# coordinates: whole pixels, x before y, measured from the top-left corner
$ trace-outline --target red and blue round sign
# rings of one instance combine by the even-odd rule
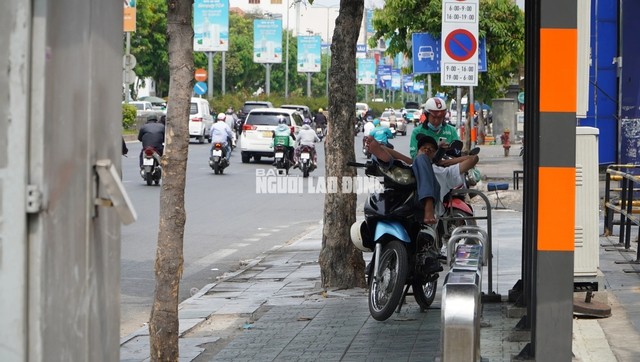
[[[475,36],[469,31],[465,29],[456,29],[448,34],[444,42],[444,47],[447,54],[450,58],[456,61],[465,61],[473,57],[477,50],[478,44]]]

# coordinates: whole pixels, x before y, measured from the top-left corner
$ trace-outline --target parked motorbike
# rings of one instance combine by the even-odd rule
[[[153,183],[158,186],[162,175],[162,169],[160,165],[160,157],[161,157],[155,148],[151,146],[148,146],[143,149],[143,160],[141,170],[141,174],[142,178],[146,181],[146,184],[150,186]]]
[[[445,209],[445,214],[439,218],[438,225],[438,235],[440,235],[442,240],[439,243],[439,248],[445,245],[451,234],[454,229],[459,226],[475,226],[474,211],[469,200],[468,194],[462,193],[454,193],[450,191],[445,197],[443,201],[443,205]],[[444,150],[441,154],[436,155],[436,158],[449,159],[462,156],[462,149],[463,143],[458,140],[452,142],[448,149]],[[466,183],[458,189],[465,189],[476,185],[475,177],[470,175],[471,171],[467,171],[464,178]],[[469,150],[469,154],[474,155],[478,154],[480,150],[479,146]]]
[[[274,164],[278,171],[284,173],[288,175],[289,170],[292,165],[292,161],[290,158],[290,154],[289,150],[286,146],[282,145],[276,145],[274,148]]]
[[[304,178],[308,177],[310,172],[314,170],[317,167],[313,161],[313,157],[315,149],[310,146],[306,145],[302,145],[300,149],[300,157],[299,162],[300,164],[300,168],[303,173]]]
[[[209,160],[210,167],[214,170],[214,174],[223,174],[224,169],[229,166],[229,162],[226,157],[226,149],[222,143],[214,143]]]
[[[411,167],[399,161],[394,161],[393,166],[386,170],[379,166],[375,160],[371,160],[364,164],[349,162],[347,165],[364,168],[366,176],[383,178],[384,192],[370,194],[364,206],[365,221],[354,223],[351,227],[351,241],[361,251],[374,253],[371,262],[367,267],[369,290],[369,311],[373,318],[379,321],[387,320],[396,309],[400,311],[410,287],[416,301],[422,309],[426,309],[434,302],[439,274],[442,269],[440,262],[437,229],[430,225],[422,224],[422,214],[415,203],[416,181]]]

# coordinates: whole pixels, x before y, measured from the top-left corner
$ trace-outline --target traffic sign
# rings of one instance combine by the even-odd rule
[[[133,84],[135,81],[135,76],[136,78],[135,72],[131,69],[124,69],[123,72],[123,83],[129,85],[129,84]]]
[[[478,26],[479,0],[442,0],[442,39],[443,37],[441,56],[441,85],[454,86],[477,86],[478,82]]]
[[[123,69],[132,69],[136,66],[137,62],[135,56],[132,54],[125,54],[123,57],[123,63],[122,61]]]
[[[448,56],[457,61],[468,61],[477,51],[477,42],[475,36],[470,32],[465,29],[456,29],[448,34],[444,43],[444,47]]]
[[[524,104],[525,102],[525,94],[524,92],[520,92],[517,97],[518,101],[520,104]]]
[[[441,42],[440,37],[436,37],[428,33],[412,33],[412,50],[413,74],[420,74],[441,73],[440,65],[441,61]],[[486,38],[480,38],[478,44],[478,72],[487,72],[486,45]],[[430,55],[433,51],[433,56]]]
[[[207,91],[207,84],[203,82],[197,82],[194,86],[194,92],[199,95],[204,95]]]
[[[195,70],[195,80],[199,82],[202,82],[206,80],[208,75],[206,70],[202,68],[199,68]]]

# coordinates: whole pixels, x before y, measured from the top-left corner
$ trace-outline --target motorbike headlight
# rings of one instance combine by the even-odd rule
[[[415,177],[412,170],[409,168],[396,167],[392,167],[386,171],[384,168],[379,168],[383,175],[393,180],[392,181],[401,185],[410,185],[416,183]]]

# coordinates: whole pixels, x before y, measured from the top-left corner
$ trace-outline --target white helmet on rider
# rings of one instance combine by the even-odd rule
[[[445,101],[438,97],[432,97],[427,100],[425,104],[425,109],[428,113],[433,114],[432,112],[436,112],[445,111],[447,110],[447,106]]]
[[[222,121],[223,121],[227,118],[226,117],[225,113],[219,113],[217,116],[217,120]]]

